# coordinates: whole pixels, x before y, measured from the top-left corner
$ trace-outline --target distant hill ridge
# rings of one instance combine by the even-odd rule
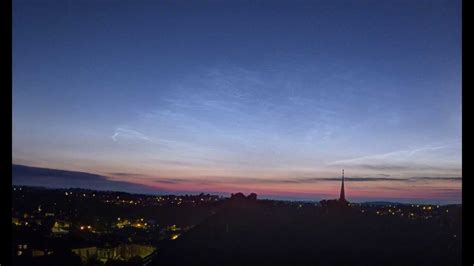
[[[148,187],[143,185],[122,181],[110,180],[110,178],[106,176],[97,174],[75,171],[54,169],[12,164],[12,185],[20,185],[53,188],[77,188],[107,191],[120,191],[141,194],[152,194],[163,193],[164,191]]]

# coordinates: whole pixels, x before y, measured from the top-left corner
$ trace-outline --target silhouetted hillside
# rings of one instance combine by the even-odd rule
[[[460,265],[461,250],[460,231],[460,224],[448,226],[431,221],[415,221],[393,217],[381,217],[373,215],[360,215],[356,209],[338,210],[319,208],[288,208],[261,202],[254,202],[250,204],[234,204],[230,203],[200,225],[162,249],[155,265],[326,265]],[[457,234],[457,239],[452,235]]]

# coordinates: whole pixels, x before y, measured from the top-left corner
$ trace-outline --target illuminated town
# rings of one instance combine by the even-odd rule
[[[12,223],[14,235],[14,257],[39,257],[54,254],[59,249],[67,249],[80,257],[81,261],[85,263],[93,257],[103,262],[111,260],[129,260],[135,257],[139,257],[144,261],[149,260],[156,253],[156,247],[170,240],[175,240],[183,233],[190,229],[202,219],[211,213],[221,204],[223,199],[216,196],[205,194],[193,196],[177,196],[169,195],[159,196],[139,195],[117,192],[104,192],[76,189],[62,189],[54,190],[39,188],[15,186],[12,190],[13,194]]]
[[[407,226],[426,226],[437,228],[437,233],[455,249],[460,249],[460,219],[461,205],[431,205],[384,203],[348,203],[342,209],[327,203],[331,201],[309,202],[258,200],[256,194],[245,196],[240,193],[232,194],[230,198],[206,194],[192,195],[165,195],[159,196],[130,194],[121,192],[108,192],[79,189],[50,189],[21,186],[13,186],[12,229],[14,238],[12,254],[16,265],[32,265],[37,262],[44,263],[56,257],[80,265],[133,265],[152,265],[158,261],[162,265],[160,254],[162,249],[169,253],[174,241],[178,241],[195,227],[205,228],[208,219],[233,209],[237,210],[257,207],[266,210],[270,209],[279,213],[307,219],[320,219],[334,215],[348,215],[369,221],[376,219],[387,224],[402,222]],[[222,230],[229,231],[230,221]],[[305,221],[301,220],[301,226],[305,227]]]

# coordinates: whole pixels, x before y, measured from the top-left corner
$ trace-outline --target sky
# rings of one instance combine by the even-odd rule
[[[13,0],[13,124],[12,163],[16,164],[97,174],[130,187],[143,186],[152,190],[176,192],[256,193],[267,198],[321,199],[338,197],[341,171],[345,169],[347,199],[355,201],[388,199],[402,201],[461,202],[461,2],[456,0],[318,1],[213,1]]]

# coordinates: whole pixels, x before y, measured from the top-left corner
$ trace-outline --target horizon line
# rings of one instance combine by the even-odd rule
[[[239,191],[233,193],[221,192],[208,192],[203,191],[199,192],[195,191],[194,194],[190,194],[183,192],[175,191],[174,193],[168,192],[171,194],[159,193],[155,194],[144,192],[142,193],[130,192],[122,190],[105,190],[95,189],[76,187],[52,187],[44,186],[24,185],[12,184],[12,188],[17,187],[24,187],[36,189],[55,190],[82,190],[95,192],[110,193],[123,193],[132,195],[151,196],[197,196],[202,194],[207,195],[218,196],[224,199],[229,199],[231,194],[241,193],[245,195],[249,195],[251,193],[257,194],[257,200],[267,200],[289,202],[298,202],[315,203],[319,203],[324,200],[337,200],[337,198],[331,198],[316,200],[318,199],[312,199],[293,197],[268,197],[268,195],[255,193],[255,192],[246,193]],[[407,205],[411,204],[434,205],[446,206],[449,205],[462,205],[462,201],[458,203],[434,203],[436,202],[428,203],[428,198],[425,202],[417,201],[408,201],[392,200],[389,198],[373,198],[373,200],[355,201],[349,201],[349,203],[368,204],[378,202],[383,202],[390,203]],[[228,196],[224,196],[223,194],[229,194]]]

